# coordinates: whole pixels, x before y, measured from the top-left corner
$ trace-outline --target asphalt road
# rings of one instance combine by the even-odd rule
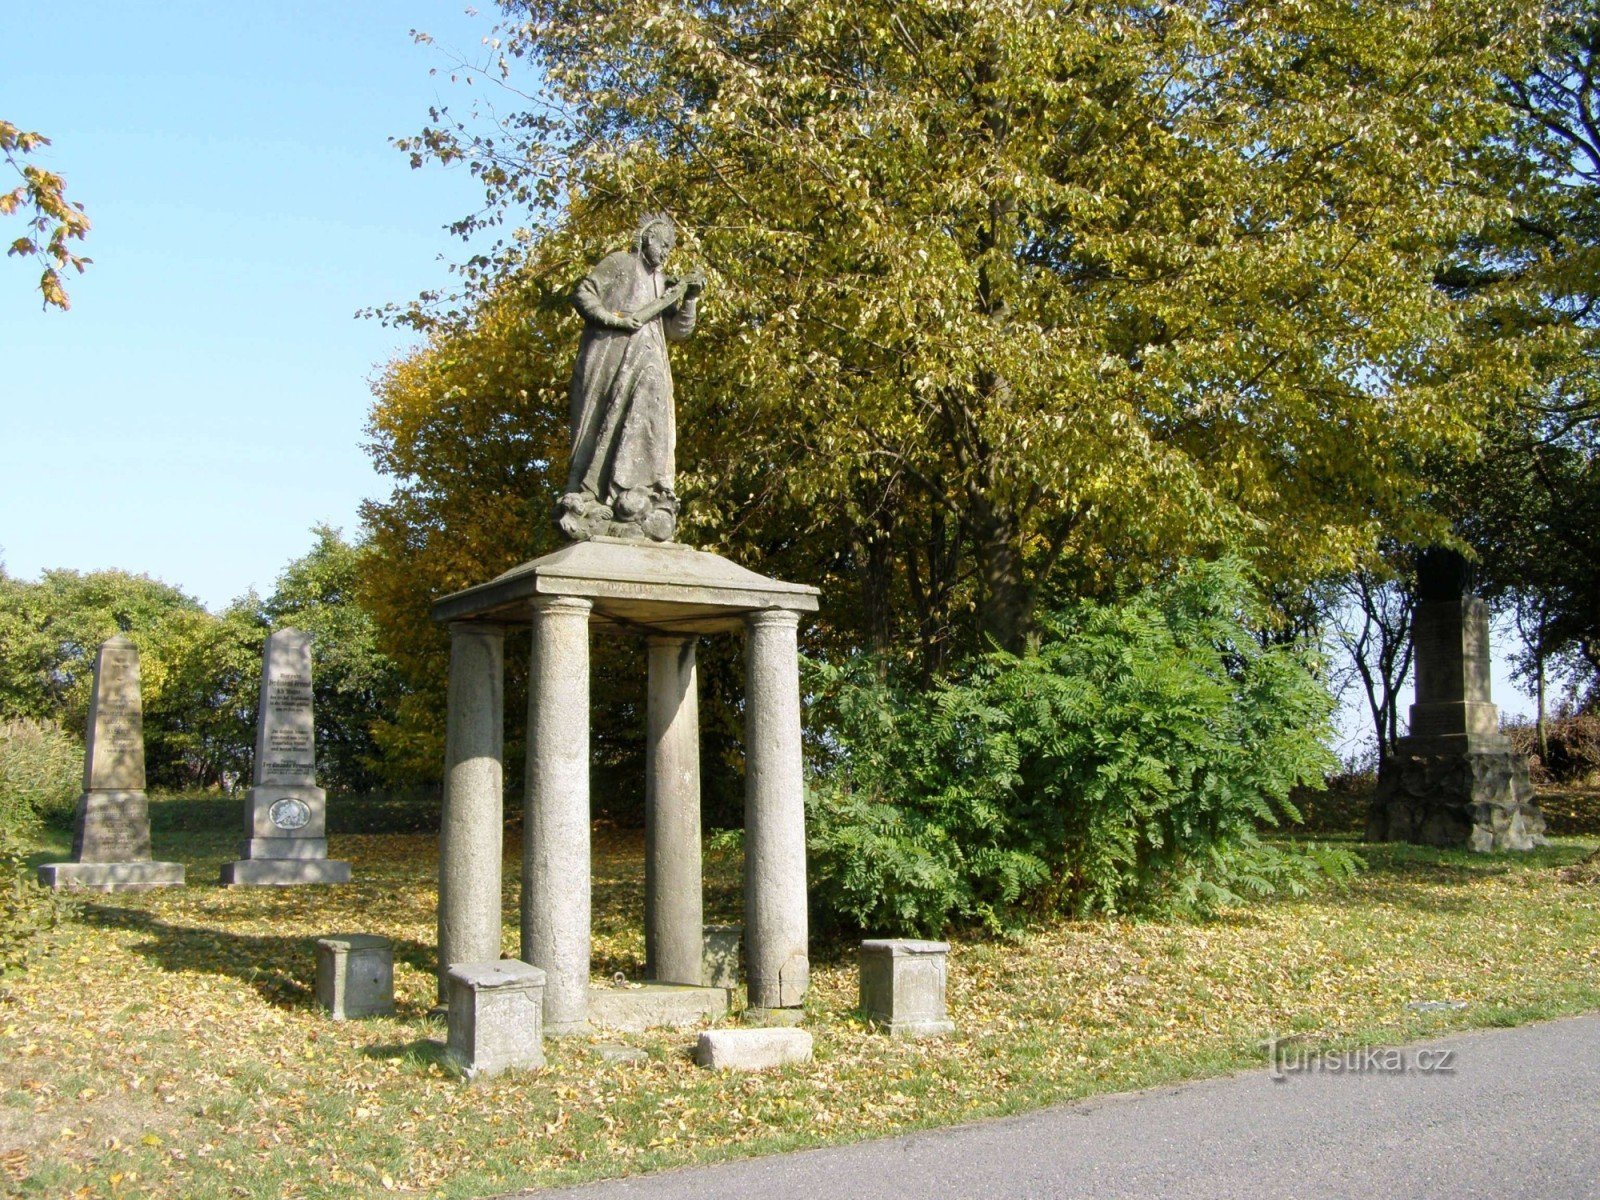
[[[1101,1200],[1314,1200],[1321,1197],[1365,1200],[1600,1199],[1600,1018],[1599,1014],[1519,1028],[1457,1035],[1417,1046],[1317,1061],[1294,1049],[1280,1050],[1281,1081],[1269,1070],[1066,1105],[1019,1116],[857,1144],[537,1193],[538,1200],[721,1200],[727,1198],[823,1197],[832,1200],[992,1200]]]

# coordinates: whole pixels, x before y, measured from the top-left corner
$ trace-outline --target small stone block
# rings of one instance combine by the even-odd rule
[[[719,1029],[701,1032],[695,1051],[695,1060],[702,1067],[718,1070],[756,1071],[811,1061],[813,1048],[812,1035],[804,1030],[789,1028],[759,1028],[755,1029]]]
[[[720,987],[695,987],[686,985],[648,983],[636,988],[614,988],[590,987],[588,999],[588,1021],[593,1028],[638,1033],[653,1028],[688,1028],[723,1015],[728,1011],[728,991]]]
[[[351,865],[345,861],[322,859],[246,859],[223,864],[220,873],[220,883],[224,886],[288,886],[308,884],[343,884],[351,882]]]
[[[802,1024],[805,1018],[805,1010],[801,1007],[770,1007],[752,1006],[746,1008],[741,1015],[745,1025],[763,1027],[793,1027]]]
[[[185,865],[178,863],[144,861],[115,863],[91,862],[66,862],[41,865],[38,870],[38,879],[41,885],[53,889],[78,889],[103,892],[140,891],[166,887],[180,887],[185,885]]]
[[[731,989],[737,988],[740,982],[743,927],[739,925],[708,925],[703,928],[703,977],[707,986]]]
[[[470,1080],[512,1069],[532,1069],[544,1066],[542,1008],[546,974],[542,970],[515,959],[453,965],[447,972],[448,1000],[447,1060]]]
[[[390,1015],[394,1012],[392,946],[389,939],[375,935],[347,934],[318,939],[316,946],[316,997],[319,1005],[328,1011],[335,1021],[378,1015]]]
[[[860,1007],[869,1019],[896,1036],[925,1037],[943,1036],[954,1030],[946,1010],[947,956],[950,944],[942,942],[895,939],[863,941],[860,950]]]

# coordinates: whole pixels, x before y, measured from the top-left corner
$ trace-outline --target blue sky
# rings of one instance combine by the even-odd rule
[[[441,49],[413,44],[410,29],[426,30],[443,46],[473,51],[492,26],[493,6],[479,16],[444,0],[239,4],[125,1],[120,3],[6,4],[0,19],[0,117],[54,140],[39,160],[62,174],[94,224],[83,251],[96,260],[85,275],[69,279],[72,312],[41,311],[32,261],[0,258],[0,560],[11,575],[31,579],[45,567],[122,568],[157,576],[217,608],[252,586],[268,592],[282,566],[311,547],[310,525],[323,520],[353,530],[359,499],[384,490],[361,448],[372,371],[409,344],[406,333],[353,317],[356,310],[448,284],[439,255],[462,256],[442,225],[474,208],[479,192],[465,171],[414,170],[387,139],[416,132],[434,102],[466,104]],[[6,244],[20,232],[13,217],[0,223]]]
[[[85,249],[96,263],[70,284],[72,312],[40,311],[32,262],[0,259],[0,560],[12,576],[34,579],[44,567],[123,568],[165,579],[217,609],[252,586],[267,593],[282,566],[311,547],[310,526],[323,520],[353,531],[360,499],[385,490],[361,447],[372,372],[411,343],[405,334],[352,314],[449,283],[442,261],[464,254],[441,226],[473,209],[479,194],[469,175],[430,167],[414,172],[387,139],[417,132],[435,102],[465,108],[468,90],[449,81],[449,47],[471,54],[492,29],[493,5],[480,14],[443,0],[232,3],[138,2],[8,6],[0,20],[0,117],[54,139],[41,161],[61,172],[95,225]],[[1500,666],[1495,697],[1509,712],[1529,709]],[[437,45],[415,45],[411,29],[428,31]],[[1363,719],[1346,710],[1347,730]]]

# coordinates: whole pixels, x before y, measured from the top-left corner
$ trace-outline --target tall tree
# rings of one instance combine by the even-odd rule
[[[1180,554],[1243,546],[1269,579],[1309,579],[1358,561],[1384,525],[1399,533],[1434,521],[1415,501],[1424,450],[1471,441],[1479,394],[1421,369],[1451,344],[1462,310],[1431,284],[1438,257],[1487,211],[1461,152],[1504,126],[1492,85],[1526,56],[1538,6],[1527,2],[1075,3],[601,3],[513,2],[487,72],[533,100],[489,116],[447,113],[405,147],[415,159],[465,160],[484,182],[489,206],[460,229],[516,225],[502,249],[464,264],[470,297],[558,289],[615,242],[644,208],[669,208],[684,227],[683,255],[710,268],[700,335],[678,357],[690,530],[714,545],[851,579],[859,632],[931,655],[1025,642],[1039,600],[1111,589],[1157,575]],[[452,313],[415,308],[401,317],[471,324],[472,302]]]

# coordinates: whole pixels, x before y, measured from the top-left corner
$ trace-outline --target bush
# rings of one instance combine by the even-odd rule
[[[1536,722],[1527,718],[1509,719],[1504,724],[1504,730],[1511,738],[1515,749],[1529,759],[1530,768],[1535,781],[1585,785],[1600,783],[1600,713],[1568,711],[1547,717],[1546,726],[1547,758],[1540,754]]]
[[[23,854],[20,840],[10,831],[0,827],[0,976],[20,970],[38,946],[38,935],[57,925],[71,906],[70,900],[40,885]]]
[[[71,819],[83,779],[83,750],[79,741],[53,723],[25,719],[0,722],[0,827],[17,834],[41,819],[58,822]]]
[[[995,931],[1014,930],[1030,914],[1116,912],[1165,906],[1204,914],[1251,894],[1301,890],[1319,873],[1347,876],[1356,863],[1348,853],[1313,846],[1285,849],[1262,842],[1257,829],[1297,818],[1290,789],[1320,780],[1334,762],[1324,746],[1332,704],[1304,647],[1262,646],[1247,624],[1252,602],[1241,566],[1228,562],[1192,565],[1168,583],[1117,605],[1081,603],[1042,618],[1039,649],[1019,657],[999,652],[982,657],[925,695],[880,680],[869,662],[811,667],[815,747],[822,770],[807,804],[817,923],[891,933],[936,933],[954,922],[976,921]]]

